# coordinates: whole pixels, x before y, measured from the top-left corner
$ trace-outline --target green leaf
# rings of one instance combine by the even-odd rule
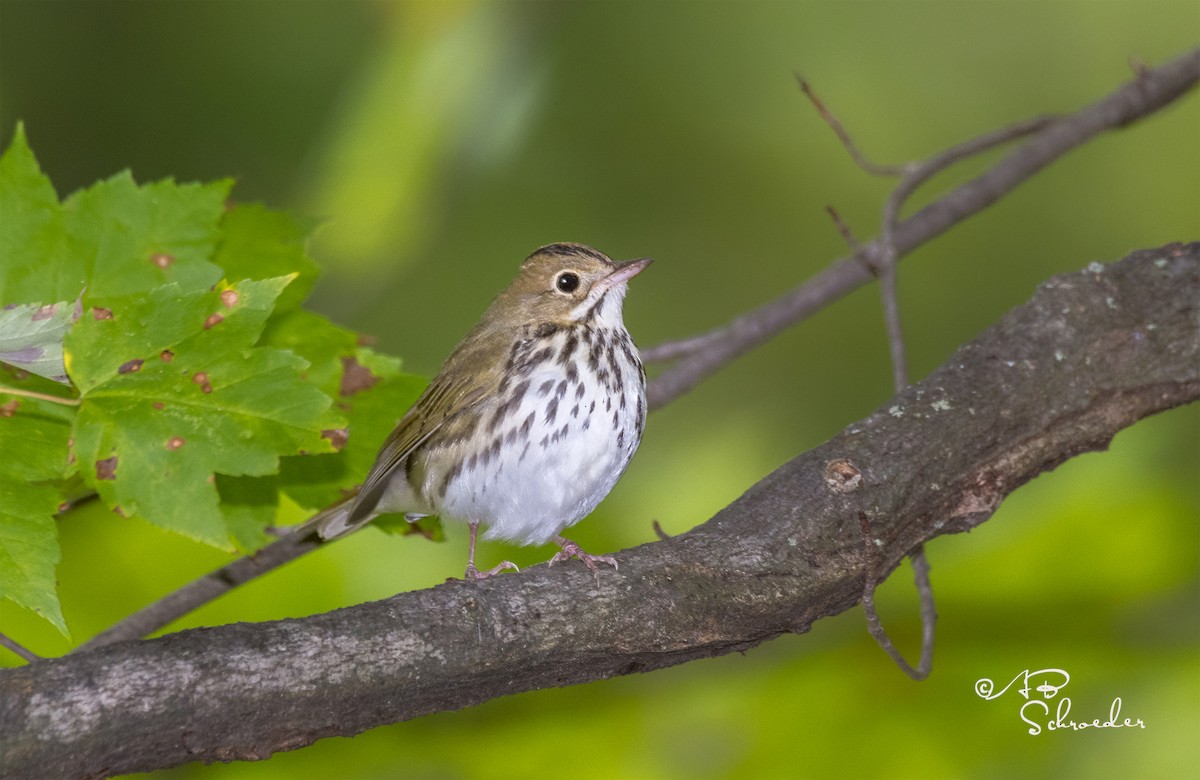
[[[216,249],[219,223],[232,182],[225,181],[208,184],[177,184],[169,180],[138,186],[127,171],[73,195],[63,205],[73,240],[90,248],[93,253],[86,267],[85,304],[106,305],[109,300],[149,290],[172,281],[185,291],[207,289],[222,278],[221,269],[210,261]]]
[[[28,145],[23,126],[18,124],[12,143],[0,159],[0,248],[0,304],[52,300],[74,300],[80,293],[83,283],[83,249],[73,245],[65,227],[65,219],[50,181],[41,171]]]
[[[297,273],[297,278],[283,292],[276,304],[277,311],[284,312],[297,308],[309,294],[319,273],[319,268],[306,252],[307,241],[314,227],[314,223],[280,211],[275,211],[258,204],[240,204],[224,214],[220,224],[222,236],[213,261],[223,269],[227,280],[260,279]]]
[[[74,466],[69,462],[68,443],[74,414],[72,409],[52,403],[7,395],[0,388],[0,454],[0,479],[7,478],[17,482],[36,482],[62,479],[74,472]],[[21,389],[28,389],[24,382]],[[49,386],[43,379],[38,381]]]
[[[340,393],[345,360],[354,355],[358,348],[358,336],[349,330],[334,324],[324,317],[306,310],[294,310],[273,317],[267,324],[261,340],[262,344],[291,350],[309,362],[308,379],[333,398]]]
[[[220,508],[238,551],[248,553],[257,550],[275,539],[264,530],[274,524],[278,507],[278,479],[274,476],[252,477],[244,476],[236,477],[223,474],[216,474],[216,485],[220,500]]]
[[[67,630],[57,596],[55,570],[61,556],[53,514],[65,497],[64,476],[73,469],[67,460],[71,410],[48,403],[0,394],[0,474],[0,598],[6,598],[43,616],[66,636]]]
[[[221,269],[211,262],[219,235],[219,228],[231,182],[223,181],[210,184],[177,184],[169,180],[138,187],[127,171],[70,196],[62,205],[30,150],[21,126],[0,163],[0,304],[75,300],[86,290],[84,303],[104,306],[109,299],[145,291],[168,282],[176,282],[184,291],[208,288],[222,277]]]
[[[0,479],[0,598],[6,598],[42,616],[69,638],[69,634],[57,595],[55,569],[61,557],[55,522],[53,515],[60,501],[60,490],[54,485],[25,484]]]
[[[66,362],[71,378],[84,396],[73,429],[81,476],[113,508],[218,547],[229,549],[230,526],[220,507],[215,475],[260,476],[276,473],[280,456],[334,451],[323,430],[344,425],[343,419],[329,412],[330,398],[302,377],[308,363],[291,352],[269,347],[254,347],[274,303],[290,278],[248,281],[209,292],[184,292],[174,283],[152,290],[150,294],[111,301],[111,311],[97,319],[95,309],[85,312],[65,342]]]
[[[319,316],[305,311],[297,311],[268,325],[262,342],[292,349],[310,362],[308,378],[336,399],[336,407],[346,418],[344,430],[328,432],[342,445],[336,454],[299,458],[285,458],[281,465],[281,488],[299,505],[311,508],[324,507],[339,499],[365,478],[383,441],[425,387],[427,379],[400,372],[400,361],[359,345],[357,336]]]
[[[69,384],[63,359],[62,344],[65,333],[79,316],[80,306],[65,302],[44,306],[37,304],[11,304],[0,311],[0,361],[36,375]]]

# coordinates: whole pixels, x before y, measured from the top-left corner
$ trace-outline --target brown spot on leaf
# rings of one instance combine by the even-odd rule
[[[163,362],[170,362],[173,360],[174,354],[170,349],[164,350],[160,353],[160,357]]]
[[[13,399],[1,405],[0,406],[0,417],[9,418],[13,417],[17,410],[20,406],[20,402],[15,399]]]
[[[142,359],[133,359],[121,365],[118,369],[118,374],[125,374],[139,371],[144,362]]]
[[[96,321],[113,319],[113,314],[111,310],[103,307],[94,307],[92,310],[93,316]]]
[[[372,346],[377,343],[378,339],[376,336],[367,334],[358,334],[356,338],[356,344],[359,346]]]
[[[196,373],[192,378],[192,382],[201,386],[202,392],[207,393],[212,393],[212,387],[208,379],[207,373],[202,371]]]
[[[161,410],[165,408],[165,404],[161,402],[154,402],[152,405],[153,408],[157,410]]]
[[[57,304],[50,304],[39,307],[39,308],[32,316],[32,321],[40,321],[52,317],[57,307]]]
[[[228,289],[221,292],[219,297],[224,305],[228,308],[232,308],[239,302],[239,294],[236,290]]]
[[[112,511],[120,517],[124,518],[128,517],[125,511],[120,505],[113,507]]]
[[[339,392],[341,396],[350,396],[358,392],[369,389],[379,381],[379,377],[375,376],[369,369],[361,364],[352,356],[345,356],[340,359],[344,367]]]
[[[169,438],[166,446],[168,450],[172,451],[177,450],[183,446],[185,442],[184,438],[176,436]]]
[[[158,253],[154,253],[151,257],[151,262],[160,269],[164,269],[170,266],[174,261],[174,257],[169,254],[160,252]]]
[[[115,480],[118,461],[118,456],[114,455],[106,459],[96,461],[95,465],[96,475],[96,479],[107,481]]]
[[[206,330],[211,328],[223,321],[224,317],[218,313],[214,313],[206,319],[203,326]]]
[[[61,514],[71,509],[72,504],[68,501],[64,501],[59,504],[57,508],[57,513]]]
[[[340,451],[348,441],[349,435],[348,429],[344,428],[340,429],[327,429],[322,431],[321,436],[329,440],[335,451]]]

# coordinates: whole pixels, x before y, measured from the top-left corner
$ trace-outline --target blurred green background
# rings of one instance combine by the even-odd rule
[[[1131,59],[1157,65],[1196,44],[1200,4],[1185,2],[520,2],[34,2],[0,1],[0,139],[6,146],[18,119],[61,196],[126,167],[140,180],[237,178],[235,195],[325,219],[313,251],[327,271],[313,308],[372,335],[412,370],[430,374],[534,246],[560,240],[587,242],[618,258],[653,255],[659,262],[632,287],[625,320],[642,346],[714,326],[813,275],[846,250],[823,208],[833,204],[861,239],[874,235],[889,182],[861,174],[797,90],[793,72],[804,73],[869,154],[885,162],[922,157],[966,138],[1030,116],[1079,109],[1129,79]],[[1020,490],[979,530],[928,545],[940,616],[935,674],[920,685],[905,678],[867,636],[859,609],[748,652],[641,676],[521,695],[279,755],[266,762],[180,768],[160,776],[209,778],[338,777],[1179,777],[1196,773],[1200,727],[1200,412],[1192,407],[1152,418],[1119,435],[1108,452],[1080,457]],[[1052,166],[995,206],[907,258],[899,281],[914,379],[924,375],[1049,277],[1140,248],[1200,237],[1200,102],[1194,94],[1146,121],[1096,140]],[[706,519],[772,469],[888,401],[891,383],[876,288],[866,288],[752,354],[651,418],[643,447],[620,486],[574,536],[591,551],[617,550],[652,540],[651,521],[676,534]],[[187,618],[185,626],[305,615],[435,584],[463,568],[465,533],[453,527],[443,545],[364,532],[274,573]],[[61,597],[77,642],[228,559],[222,554],[92,507],[62,520]],[[1068,670],[1075,719],[1105,718],[1114,697],[1146,728],[1026,735],[1014,693],[988,703],[973,693],[974,681],[1048,666]],[[881,589],[881,613],[899,644],[915,656],[920,624],[907,566]],[[37,619],[4,602],[3,629],[38,652],[59,655],[70,646]],[[540,562],[551,552],[484,544],[479,561]],[[976,172],[995,156],[941,176],[916,204]]]

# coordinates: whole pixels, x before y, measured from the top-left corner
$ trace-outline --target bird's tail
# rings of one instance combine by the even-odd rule
[[[363,517],[353,517],[357,495],[352,495],[324,509],[302,524],[285,530],[290,535],[306,536],[315,532],[322,540],[331,540],[346,535],[364,525],[374,518],[370,513]]]

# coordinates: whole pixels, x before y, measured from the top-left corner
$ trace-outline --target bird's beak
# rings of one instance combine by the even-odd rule
[[[599,284],[606,290],[616,286],[624,284],[642,271],[652,262],[652,258],[647,257],[627,261],[618,264],[615,270],[601,280]]]

